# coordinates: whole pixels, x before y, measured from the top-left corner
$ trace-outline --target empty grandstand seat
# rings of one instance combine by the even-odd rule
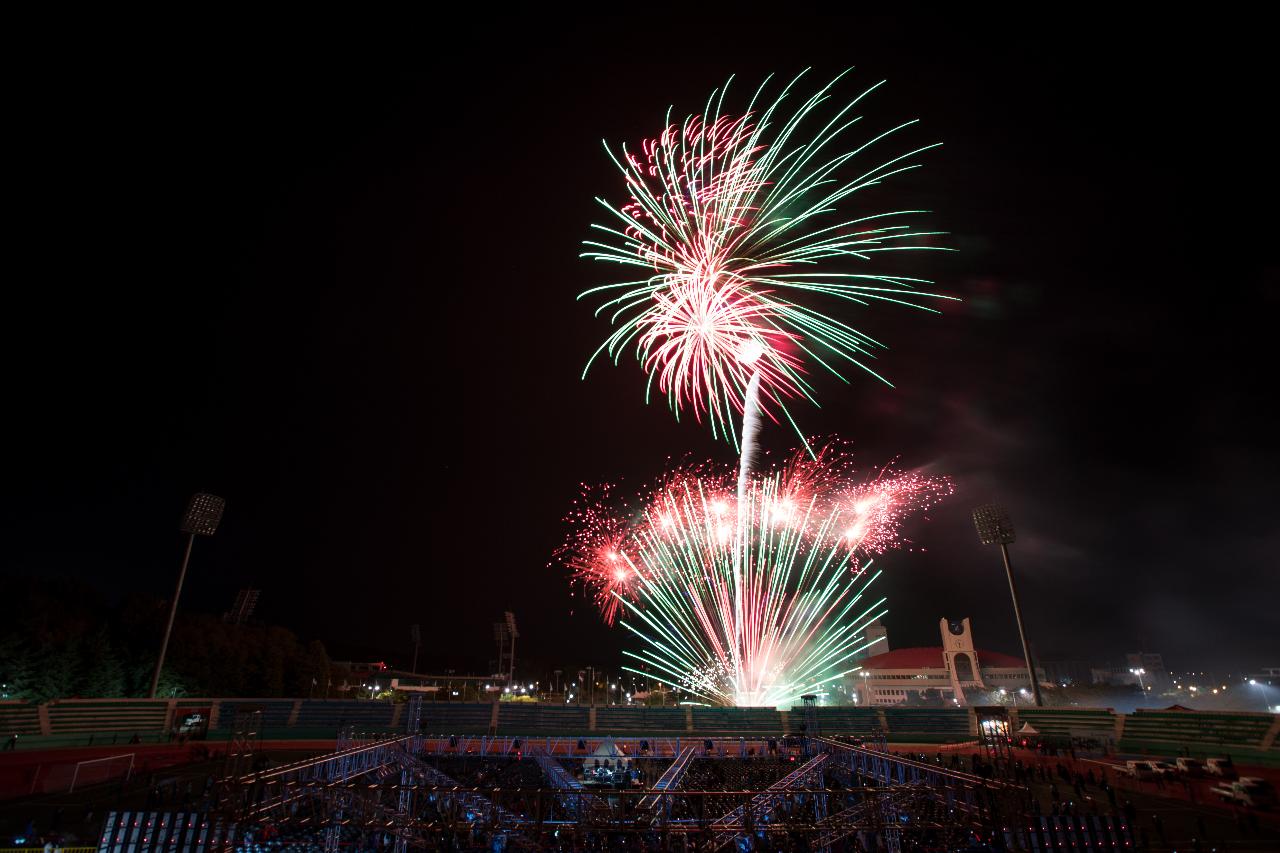
[[[557,735],[580,734],[589,729],[589,709],[585,707],[516,703],[500,703],[498,718],[498,733],[510,735]]]
[[[1141,709],[1125,718],[1121,747],[1165,752],[1163,745],[1198,745],[1206,749],[1226,750],[1231,748],[1261,750],[1263,740],[1275,719],[1275,715],[1249,712],[1206,712]],[[1274,743],[1271,750],[1278,749]]]
[[[492,716],[492,703],[424,703],[422,706],[421,731],[428,734],[448,735],[452,734],[475,735],[487,734]]]
[[[683,708],[651,708],[640,706],[616,706],[597,708],[596,731],[606,734],[624,735],[679,734],[685,732],[685,713]]]
[[[1033,728],[1044,735],[1073,738],[1095,738],[1102,742],[1114,736],[1117,718],[1111,709],[1075,708],[1019,708],[1018,717],[1021,722],[1030,723]]]
[[[702,708],[694,707],[692,711],[693,730],[697,734],[730,735],[754,735],[776,734],[782,732],[782,719],[780,713],[774,708],[727,707],[721,708]]]
[[[969,719],[967,709],[961,708],[910,708],[893,707],[882,709],[890,737],[897,735],[925,735],[934,738],[964,738],[969,736]]]

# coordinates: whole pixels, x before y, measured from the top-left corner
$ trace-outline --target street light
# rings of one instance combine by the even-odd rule
[[[198,493],[193,495],[180,525],[180,531],[189,534],[181,566],[149,692],[149,698],[155,699],[163,666],[181,592],[196,535],[213,536],[219,524],[225,507],[224,498],[204,493]]]
[[[1143,678],[1145,672],[1145,668],[1131,668],[1130,670],[1131,674],[1137,675],[1140,683],[1140,690],[1145,694],[1145,684]]]
[[[1250,678],[1247,683],[1254,687],[1259,699],[1261,700],[1261,705],[1264,711],[1269,709],[1268,701],[1267,686],[1260,683],[1254,678]]]
[[[972,515],[981,542],[986,545],[999,544],[1000,546],[1011,594],[1015,617],[1036,706],[1042,706],[1043,702],[1023,622],[1008,550],[1008,545],[1015,541],[1016,535],[1007,511],[999,505],[989,504],[974,509]]]

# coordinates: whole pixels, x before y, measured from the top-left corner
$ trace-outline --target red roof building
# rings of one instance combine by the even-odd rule
[[[973,642],[969,618],[958,621],[940,620],[941,646],[894,649],[864,659],[854,679],[858,704],[893,705],[934,697],[959,705],[967,705],[966,694],[1022,691],[1031,687],[1023,659],[999,652],[977,649]]]
[[[946,666],[942,646],[935,647],[918,647],[897,649],[864,659],[862,665],[864,669],[875,670],[888,670],[942,668]],[[985,650],[975,650],[984,666],[1025,669],[1025,665],[1021,659],[1007,654]]]

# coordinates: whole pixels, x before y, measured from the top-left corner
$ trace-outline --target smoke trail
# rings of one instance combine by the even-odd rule
[[[758,399],[761,380],[761,374],[757,369],[752,375],[749,381],[744,401],[741,451],[740,456],[737,490],[738,506],[745,506],[745,494],[747,482],[753,470],[758,452],[757,438],[761,427]]]
[[[747,485],[754,467],[755,458],[758,451],[757,440],[761,425],[758,400],[761,375],[759,370],[755,370],[750,378],[744,399],[741,449],[737,484],[738,534],[747,529],[750,519],[750,510],[746,499]],[[740,673],[742,668],[740,656],[744,638],[742,634],[744,619],[744,578],[742,569],[743,545],[747,540],[743,538],[739,546],[734,549],[733,569],[735,614],[734,659],[735,670]]]

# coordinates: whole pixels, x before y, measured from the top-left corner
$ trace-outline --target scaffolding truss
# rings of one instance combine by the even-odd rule
[[[349,844],[351,833],[381,834],[380,843],[398,850],[427,849],[459,840],[501,836],[512,846],[536,847],[568,834],[578,840],[639,834],[653,838],[683,838],[702,849],[720,849],[744,838],[804,837],[812,849],[825,850],[857,832],[862,842],[896,850],[912,844],[956,845],[971,837],[991,839],[1002,833],[1015,850],[1035,834],[1010,828],[1031,825],[1025,788],[954,771],[824,736],[806,738],[813,756],[762,791],[685,790],[680,787],[694,758],[750,762],[755,740],[716,738],[708,750],[704,739],[645,738],[651,753],[673,759],[656,783],[648,789],[594,789],[573,776],[554,756],[584,757],[586,738],[425,738],[417,732],[418,709],[410,707],[404,735],[360,742],[347,733],[337,751],[260,772],[241,773],[223,780],[225,796],[216,816],[225,825],[248,827],[270,824],[315,832],[328,850]],[[544,772],[543,788],[467,788],[432,764],[433,756],[498,758],[528,754]],[[622,739],[615,739],[626,754],[640,754]]]

